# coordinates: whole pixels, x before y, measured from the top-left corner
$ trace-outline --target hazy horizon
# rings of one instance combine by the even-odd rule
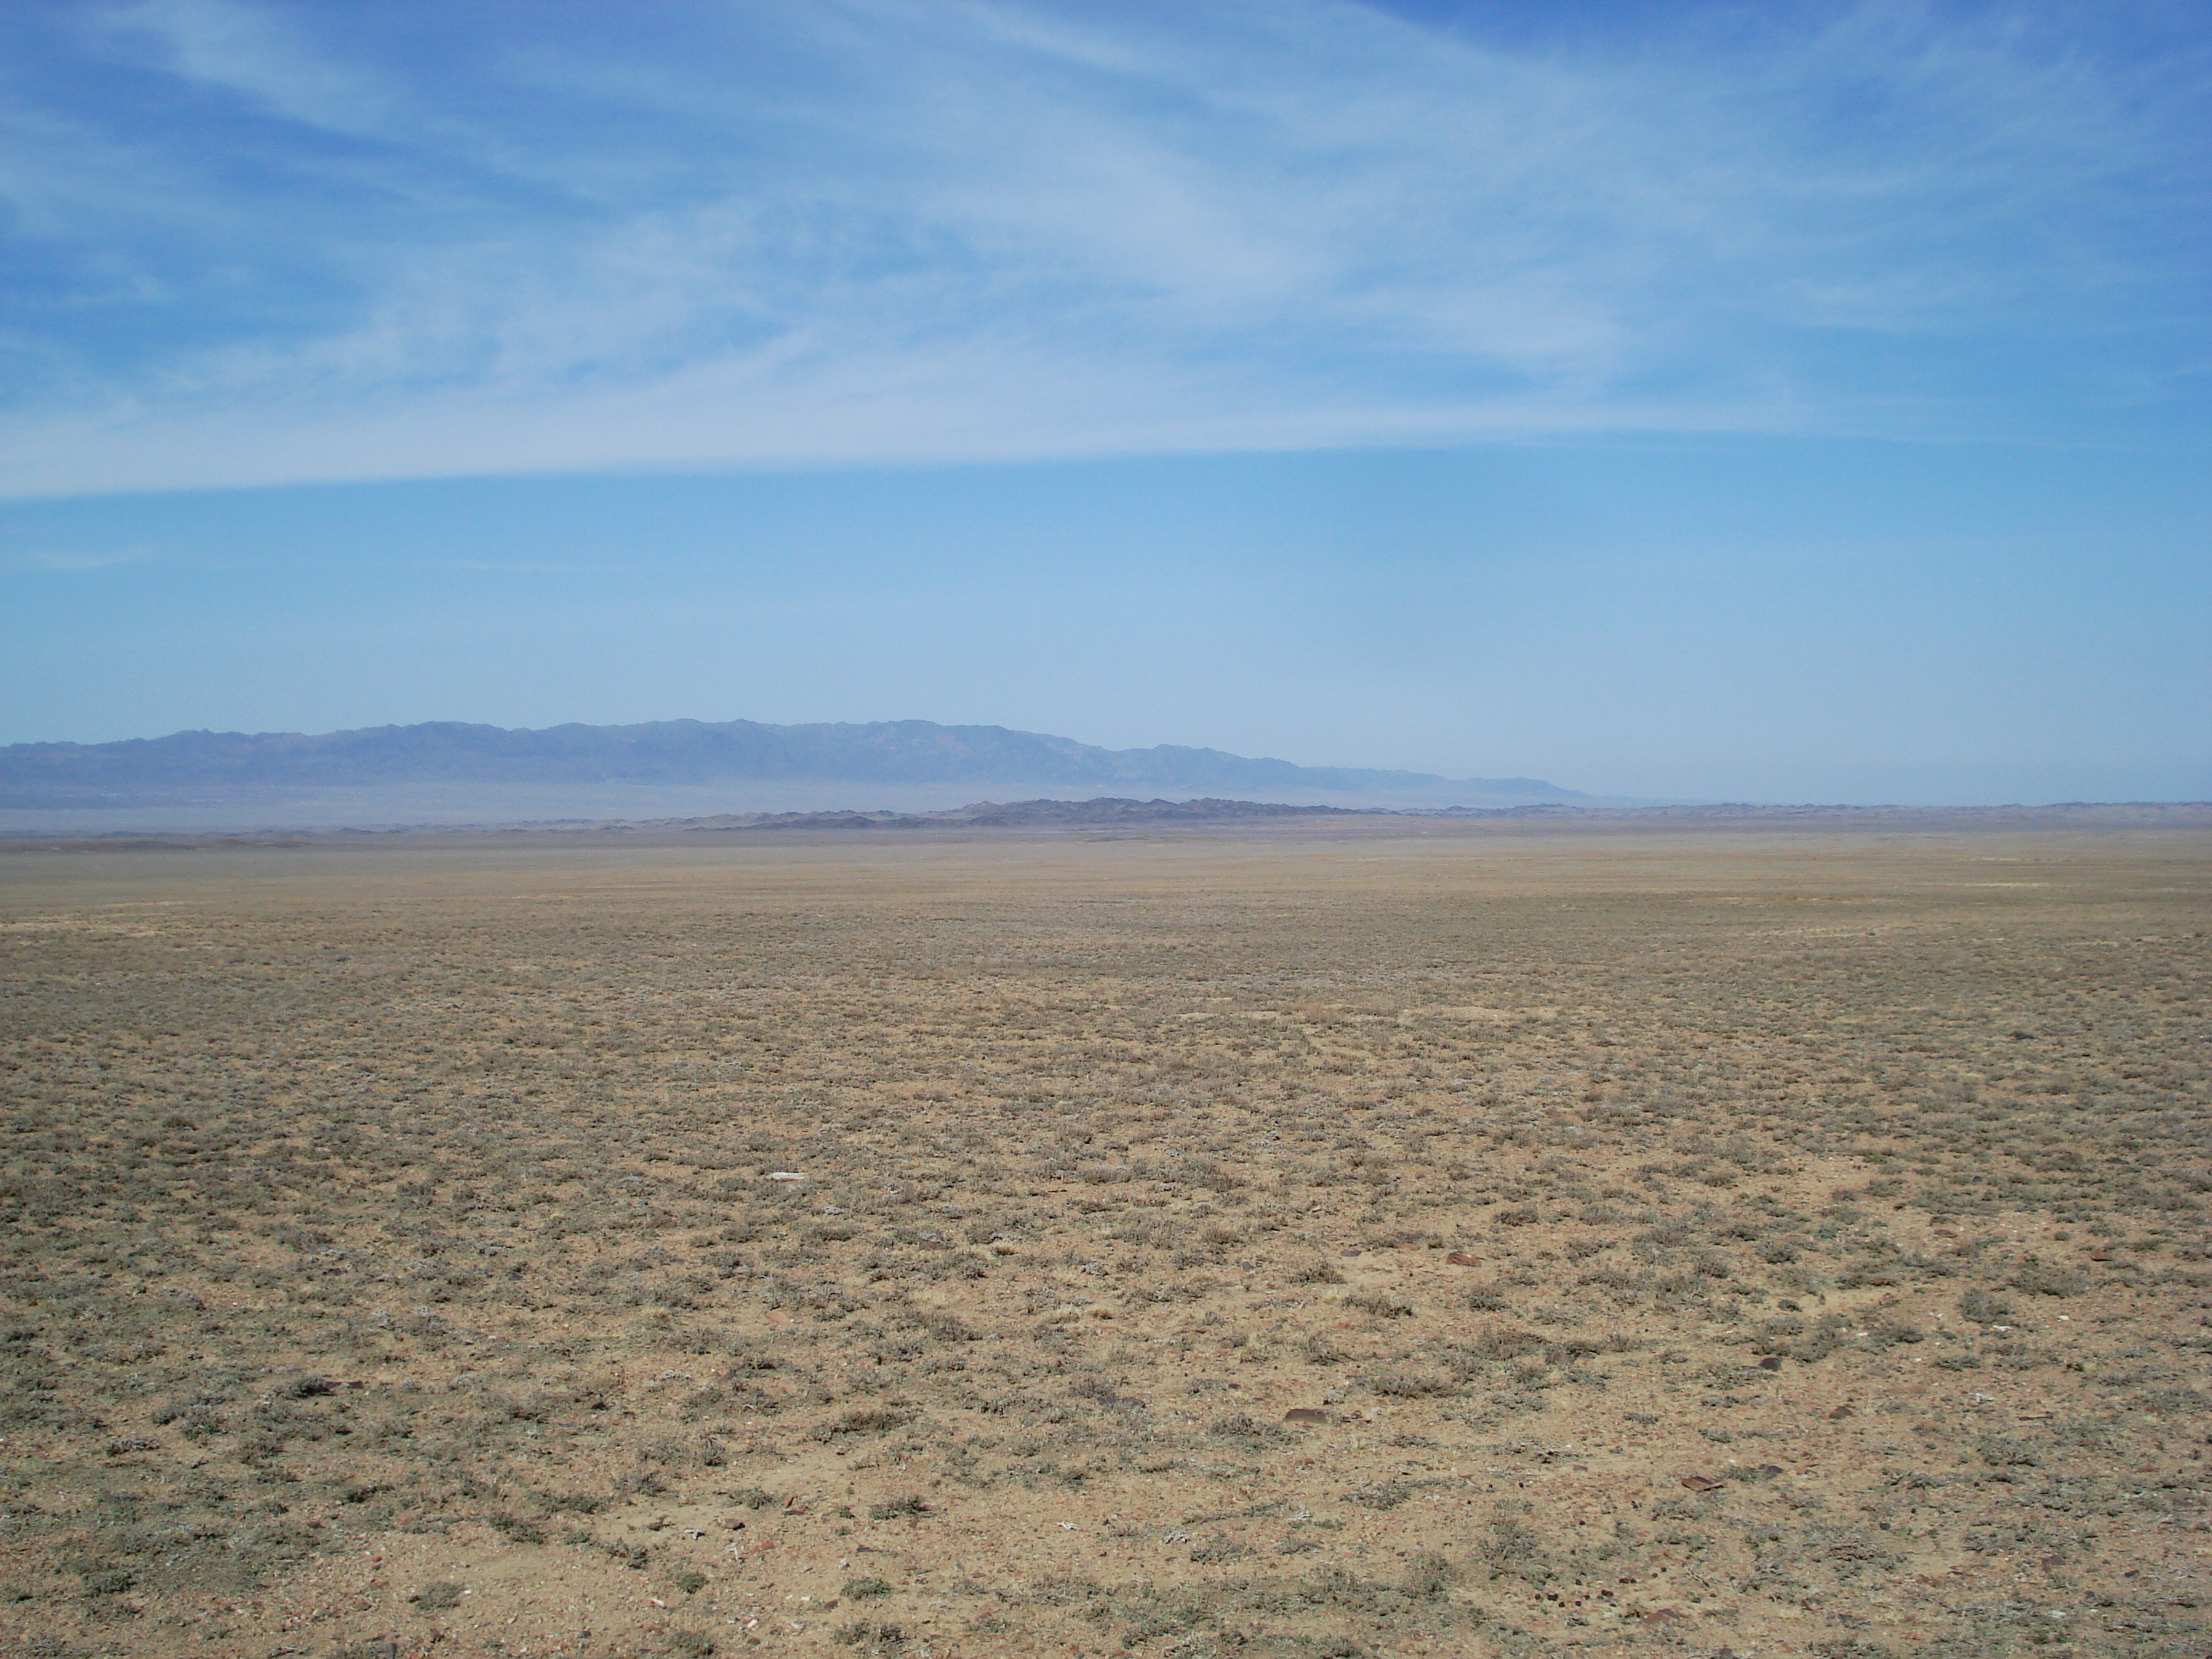
[[[112,740],[192,730],[325,732],[445,719],[524,728],[690,718],[994,724],[1121,750],[1170,743],[1318,765],[1542,779],[1602,797],[1950,805],[2212,799],[2212,516],[2211,21],[2191,7],[1656,4],[1637,0],[1274,0],[1274,3],[665,0],[615,15],[283,0],[29,0],[0,20],[0,742]]]
[[[1554,779],[1430,776],[1428,781],[1327,785],[1322,773],[1364,768],[1322,764],[1312,779],[1291,785],[1217,780],[1187,785],[1143,778],[1077,782],[1018,775],[957,781],[827,773],[814,776],[733,775],[657,782],[614,779],[520,781],[488,775],[471,781],[427,775],[404,780],[336,779],[324,783],[254,781],[228,785],[177,785],[183,806],[36,807],[0,799],[0,829],[20,830],[64,822],[94,827],[161,824],[236,827],[350,823],[474,822],[521,819],[681,817],[735,812],[839,810],[939,811],[988,799],[1083,799],[1108,795],[1181,800],[1214,796],[1297,805],[1428,811],[1455,805],[1492,809],[1526,798],[1607,808],[1680,805],[1812,805],[1927,807],[2086,804],[2083,797],[2003,800],[1746,799],[1695,795],[1634,796],[1582,789]],[[184,732],[119,741],[158,741],[164,737],[329,736],[325,733]],[[2110,796],[2106,804],[2198,803],[2199,797]],[[1279,763],[1280,757],[1244,757],[1204,750],[1231,762]],[[1152,745],[1110,752],[1138,757]],[[1070,738],[1068,733],[1008,735]],[[415,729],[381,726],[370,732]]]

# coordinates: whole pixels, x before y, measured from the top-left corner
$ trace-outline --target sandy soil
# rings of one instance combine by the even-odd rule
[[[1235,1654],[2206,1654],[2212,1545],[2206,1498],[2212,837],[2203,830],[1519,830],[1408,822],[1256,831],[688,841],[680,836],[366,837],[0,854],[0,1651],[23,1655]]]

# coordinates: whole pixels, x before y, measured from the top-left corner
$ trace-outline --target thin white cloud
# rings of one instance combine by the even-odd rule
[[[82,550],[50,548],[35,550],[11,556],[5,562],[20,571],[40,574],[86,574],[142,562],[154,556],[144,549]]]
[[[307,36],[276,5],[234,3],[234,0],[137,0],[90,14],[87,27],[112,35],[126,51],[136,46],[185,80],[239,94],[289,121],[333,132],[372,133],[386,129],[403,95],[384,78],[317,51]]]
[[[193,218],[204,240],[226,224],[293,285],[269,326],[211,328],[122,362],[81,362],[0,417],[0,492],[13,495],[492,471],[798,465],[1456,441],[1601,429],[1959,431],[2041,401],[2097,395],[2050,342],[2186,331],[2177,299],[2197,256],[2151,233],[2199,179],[2176,156],[2172,94],[2150,71],[2092,63],[2002,25],[1893,4],[1863,5],[1810,32],[1681,33],[1637,53],[1508,52],[1337,0],[1161,9],[886,0],[678,13],[659,50],[538,37],[449,65],[337,63],[301,13],[226,0],[147,0],[107,17],[115,49],[277,125],[322,135],[270,159],[319,220],[288,241],[287,208],[125,125],[76,170],[115,171],[135,146],[180,201],[138,214],[129,182],[88,179],[77,244],[121,243],[114,283],[185,283],[128,246],[128,230]],[[1908,377],[1867,369],[1853,342],[1910,341],[1923,356]],[[199,284],[181,308],[222,300],[208,253],[176,259]]]

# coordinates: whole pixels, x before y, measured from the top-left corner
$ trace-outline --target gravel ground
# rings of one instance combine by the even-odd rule
[[[1123,836],[328,837],[1,853],[0,1650],[21,1655],[946,1655],[2161,1654],[2210,1652],[2207,1448],[2212,838],[2201,830],[1849,831],[1802,824],[1586,830],[1396,821]]]

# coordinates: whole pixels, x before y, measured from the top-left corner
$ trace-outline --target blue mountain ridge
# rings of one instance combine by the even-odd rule
[[[948,726],[926,720],[784,725],[681,720],[617,726],[567,725],[534,730],[444,721],[310,734],[193,732],[101,744],[29,743],[0,747],[0,797],[14,804],[194,792],[428,783],[691,784],[738,779],[1126,787],[1217,792],[1274,790],[1359,792],[1425,791],[1454,785],[1491,796],[1550,802],[1592,799],[1535,778],[1452,779],[1414,771],[1309,766],[1179,744],[1113,750],[1061,737],[988,726]]]

